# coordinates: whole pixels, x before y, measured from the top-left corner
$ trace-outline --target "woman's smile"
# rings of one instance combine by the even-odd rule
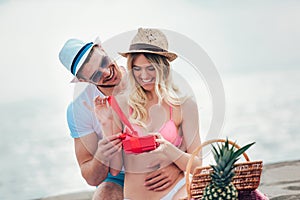
[[[148,79],[142,79],[140,80],[144,83],[150,83],[154,82],[155,78],[150,78]]]

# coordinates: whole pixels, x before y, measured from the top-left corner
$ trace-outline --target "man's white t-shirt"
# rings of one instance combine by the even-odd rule
[[[89,108],[93,108],[94,106],[93,100],[94,100],[96,96],[100,95],[101,97],[105,96],[97,89],[97,87],[91,84],[88,84],[83,90],[79,92],[79,94],[75,96],[73,100],[69,105],[67,111],[67,120],[69,128],[71,132],[72,133],[70,133],[73,138],[79,138],[92,133],[94,132],[98,135],[98,139],[101,139],[102,137],[101,125],[93,112],[85,106],[83,102],[85,102],[91,107]],[[75,85],[74,92],[74,96],[77,91],[81,90],[82,89],[78,89],[77,90]]]

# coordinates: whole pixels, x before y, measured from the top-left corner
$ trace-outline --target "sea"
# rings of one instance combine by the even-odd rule
[[[36,199],[49,196],[81,191],[93,190],[95,187],[88,186],[81,176],[76,160],[73,141],[69,134],[66,119],[66,110],[67,104],[63,103],[57,98],[40,97],[4,102],[0,101],[1,118],[0,160],[0,199],[9,200],[23,200]],[[300,114],[300,69],[257,70],[238,72],[225,72],[220,74],[223,83],[226,99],[226,113],[222,131],[218,137],[227,137],[242,145],[255,141],[257,143],[249,149],[248,154],[251,160],[262,160],[266,164],[300,159],[300,133],[300,117],[296,115]],[[207,125],[201,126],[201,131],[206,132]],[[207,115],[201,115],[202,106],[200,110],[200,120]]]

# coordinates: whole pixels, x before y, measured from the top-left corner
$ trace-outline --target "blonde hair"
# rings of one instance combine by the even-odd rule
[[[181,105],[186,98],[184,97],[179,98],[177,94],[179,90],[174,84],[173,85],[170,68],[170,65],[166,57],[154,54],[146,53],[142,53],[152,65],[155,69],[156,74],[155,87],[155,93],[158,98],[158,103],[160,106],[164,100],[168,105],[172,106]],[[127,60],[127,65],[129,73],[129,99],[128,103],[132,111],[132,112],[129,118],[130,121],[141,126],[146,127],[145,123],[148,116],[147,111],[145,107],[148,102],[148,99],[144,89],[137,83],[133,74],[132,66],[135,59],[141,53],[134,53],[128,55]]]

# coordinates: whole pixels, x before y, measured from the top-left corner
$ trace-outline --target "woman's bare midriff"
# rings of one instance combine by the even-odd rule
[[[163,191],[156,192],[149,190],[144,186],[145,180],[146,177],[148,173],[142,173],[144,174],[138,173],[126,173],[125,175],[125,179],[124,198],[134,200],[138,199],[149,200],[157,200],[163,197],[171,191],[172,189],[177,183],[179,181],[184,177],[183,173],[181,173],[181,174],[177,179],[170,187]]]

